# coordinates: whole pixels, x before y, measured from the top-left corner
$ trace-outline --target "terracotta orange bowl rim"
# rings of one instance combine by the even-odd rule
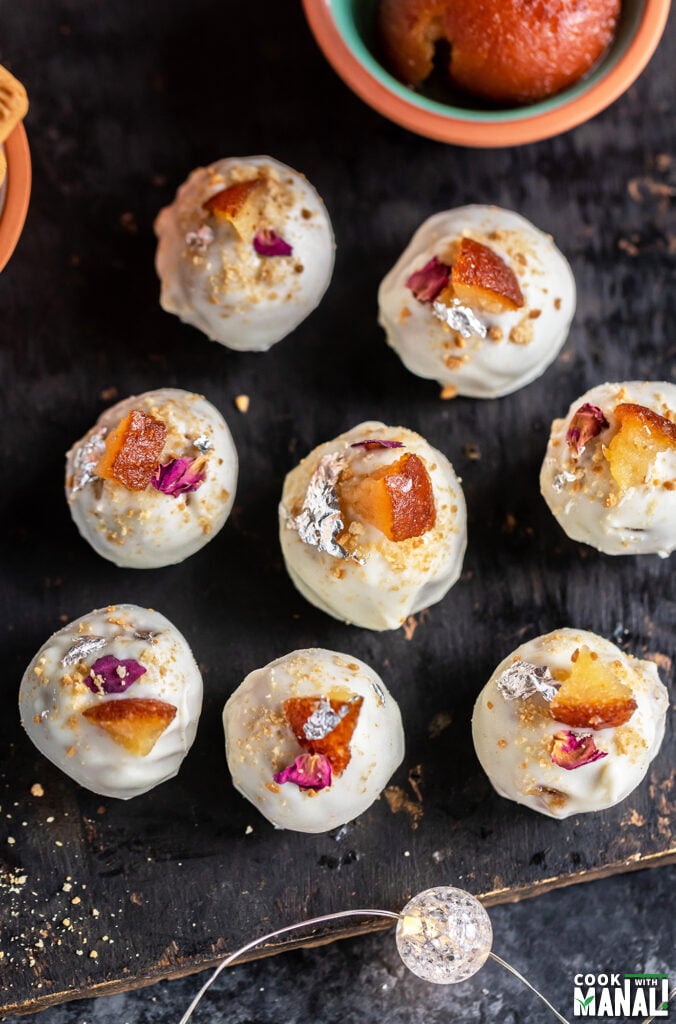
[[[5,267],[15,249],[24,225],[28,208],[31,189],[31,162],[28,141],[23,124],[19,124],[5,141],[4,147],[7,164],[6,192],[4,205],[0,211],[0,272]]]
[[[501,147],[532,142],[560,134],[585,122],[606,108],[622,95],[640,75],[656,49],[665,28],[671,0],[645,0],[637,27],[625,48],[604,73],[603,63],[595,73],[559,96],[540,104],[515,110],[477,113],[469,110],[464,117],[461,108],[449,106],[447,114],[442,104],[426,101],[397,82],[370,54],[368,63],[378,66],[376,74],[368,69],[350,45],[336,23],[332,6],[336,0],[303,0],[306,17],[317,42],[330,64],[347,85],[365,102],[387,118],[412,131],[438,141],[476,147]]]

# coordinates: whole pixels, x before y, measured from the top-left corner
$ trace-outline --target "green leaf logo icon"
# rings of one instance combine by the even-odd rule
[[[586,1007],[588,1005],[593,1001],[594,997],[595,996],[591,995],[586,1000],[576,999],[576,1000],[582,1007]]]

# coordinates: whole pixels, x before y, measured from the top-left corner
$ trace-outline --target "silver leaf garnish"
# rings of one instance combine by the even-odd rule
[[[467,339],[474,335],[484,339],[487,335],[487,326],[481,322],[470,308],[460,303],[458,299],[453,299],[451,306],[436,300],[432,306],[433,313],[440,320],[446,323],[463,337]]]
[[[145,631],[139,630],[134,630],[133,637],[137,639],[148,642],[148,643],[152,643],[157,636],[161,635],[159,631],[155,631],[149,630]]]
[[[75,451],[72,462],[73,469],[72,482],[70,490],[71,499],[75,494],[97,478],[95,468],[105,449],[104,439],[107,433],[107,427],[101,427],[87,438]]]
[[[553,487],[556,492],[559,493],[564,489],[566,483],[570,483],[576,481],[576,474],[566,470],[564,470],[554,476],[552,482]]]
[[[286,524],[287,528],[298,532],[301,541],[336,558],[351,559],[363,565],[365,560],[348,552],[336,539],[344,528],[336,487],[337,482],[346,464],[345,455],[341,452],[332,452],[321,457],[310,479],[300,514],[296,516],[287,516]]]
[[[212,449],[213,445],[210,439],[204,434],[202,434],[193,440],[192,445],[202,453],[206,453]]]
[[[212,228],[205,224],[195,231],[188,232],[185,237],[185,242],[188,249],[193,252],[199,255],[203,255],[208,247],[213,241],[215,236]]]
[[[303,726],[303,732],[307,740],[319,740],[325,738],[338,726],[349,710],[348,705],[342,705],[335,713],[326,697],[322,698],[318,706],[307,719]]]
[[[537,693],[541,694],[546,701],[551,701],[557,693],[557,685],[547,666],[538,666],[525,661],[518,661],[512,664],[501,675],[497,681],[497,688],[505,699],[512,700],[529,698]]]
[[[94,652],[98,651],[108,643],[108,639],[102,637],[91,635],[85,635],[77,638],[73,638],[73,644],[62,658],[61,663],[64,667],[75,664],[84,659]]]
[[[374,680],[371,680],[371,684],[372,688],[376,695],[381,705],[385,705],[385,695],[383,690],[379,683]]]

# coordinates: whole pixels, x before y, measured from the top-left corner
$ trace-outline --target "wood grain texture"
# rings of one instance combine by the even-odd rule
[[[539,497],[537,480],[550,420],[581,392],[602,380],[674,378],[674,168],[667,155],[674,122],[667,103],[675,48],[674,29],[654,63],[627,96],[594,122],[558,139],[511,151],[464,151],[419,139],[380,119],[347,91],[321,59],[294,4],[237,9],[237,37],[250,45],[230,45],[232,6],[174,0],[163,5],[162,23],[143,5],[28,1],[9,10],[1,59],[29,85],[35,182],[26,233],[1,280],[0,425],[7,486],[2,489],[0,611],[5,707],[0,724],[0,1012],[30,1012],[61,1000],[141,985],[204,967],[258,933],[309,916],[361,905],[398,909],[411,894],[431,884],[456,883],[501,903],[561,885],[675,859],[673,726],[645,784],[617,809],[556,823],[495,796],[473,754],[468,722],[474,698],[500,659],[526,638],[568,624],[602,633],[638,655],[657,656],[666,681],[675,651],[676,598],[671,562],[652,557],[612,559],[566,540]],[[303,602],[284,573],[276,535],[276,507],[284,475],[310,447],[371,416],[411,426],[448,454],[462,478],[468,502],[470,543],[462,579],[442,603],[396,634],[371,634],[333,622]],[[553,234],[573,265],[580,298],[568,346],[543,379],[499,402],[439,401],[437,386],[410,376],[385,344],[375,320],[376,287],[422,219],[434,211],[475,201],[513,207]],[[264,356],[229,353],[159,310],[152,219],[192,167],[222,156],[263,150],[303,170],[324,195],[339,240],[334,281],[320,309],[291,337]],[[196,743],[178,778],[126,805],[79,790],[38,755],[19,727],[14,700],[22,671],[39,644],[66,620],[114,600],[148,604],[168,615],[190,640],[205,677],[205,706]],[[407,734],[407,757],[387,796],[338,835],[302,836],[275,831],[234,791],[226,774],[220,716],[223,703],[248,671],[293,648],[312,644],[350,652],[379,670],[401,707]],[[63,452],[114,398],[164,385],[200,390],[227,415],[241,456],[240,486],[231,520],[210,546],[180,566],[148,572],[119,571],[93,554],[75,532],[62,495]],[[232,404],[239,393],[252,397],[246,416]]]

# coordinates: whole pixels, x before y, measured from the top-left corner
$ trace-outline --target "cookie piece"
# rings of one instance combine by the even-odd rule
[[[25,116],[28,110],[28,100],[25,88],[6,68],[0,65],[0,143],[5,141],[17,125]],[[0,175],[4,176],[0,169]]]

